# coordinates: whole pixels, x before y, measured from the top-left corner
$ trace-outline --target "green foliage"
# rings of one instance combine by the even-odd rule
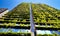
[[[60,22],[60,19],[59,18],[60,18],[60,16],[59,16],[60,14],[59,14],[60,11],[52,7],[49,6],[45,4],[32,4],[32,11],[33,11],[33,15],[34,15],[34,22],[36,22],[36,23],[46,23],[47,26],[49,25],[47,23],[49,23],[49,24],[54,24],[54,27],[53,28],[56,26],[57,26],[56,28],[57,28]],[[59,18],[58,17],[59,16]],[[57,23],[58,23],[58,24]],[[43,25],[43,24],[42,25]],[[57,25],[56,25],[57,24]],[[51,26],[51,25],[50,26]],[[60,28],[60,27],[59,28]]]
[[[60,11],[59,10],[49,6],[45,4],[32,4],[32,10],[34,21],[35,22],[39,24],[37,25],[40,25],[41,22],[43,26],[44,23],[46,27],[47,25],[48,26],[49,23],[51,27],[49,28],[60,28]],[[0,18],[0,22],[1,22],[0,26],[7,26],[5,27],[10,26],[16,26],[16,24],[19,24],[19,26],[27,26],[27,27],[31,25],[27,22],[30,22],[30,10],[29,3],[22,3],[20,4],[12,10],[10,11],[6,14],[4,14],[6,15],[2,17],[4,18]],[[46,35],[37,35],[40,36],[53,36],[53,35],[49,35],[45,34]],[[9,33],[12,32],[11,29]],[[57,34],[55,34],[55,36],[57,36]],[[29,21],[26,20],[29,19]],[[37,26],[39,27],[41,26]],[[1,25],[2,24],[4,25]],[[48,28],[49,27],[47,27],[47,28]]]

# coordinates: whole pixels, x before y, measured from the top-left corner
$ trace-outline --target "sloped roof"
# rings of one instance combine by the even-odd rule
[[[7,8],[0,8],[0,13],[1,13],[7,10]]]

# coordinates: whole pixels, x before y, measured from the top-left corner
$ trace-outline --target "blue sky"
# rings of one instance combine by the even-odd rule
[[[0,0],[0,8],[9,8],[7,9],[11,10],[19,4],[23,2],[28,2],[39,3],[43,3],[51,6],[60,10],[60,0]]]

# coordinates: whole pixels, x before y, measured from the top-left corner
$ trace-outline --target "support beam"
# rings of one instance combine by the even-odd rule
[[[30,27],[31,32],[31,36],[36,36],[35,24],[34,24],[32,12],[32,6],[31,8],[32,5],[30,3],[30,21],[31,29]]]

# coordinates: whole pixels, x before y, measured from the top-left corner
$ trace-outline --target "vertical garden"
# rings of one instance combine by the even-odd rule
[[[20,36],[31,36],[30,27],[31,27],[30,24],[30,10],[29,3],[22,3],[18,5],[14,8],[14,9],[8,12],[8,13],[1,17],[3,18],[0,18],[0,35],[5,35],[10,36],[8,35],[13,36],[13,35]],[[32,8],[33,18],[36,30],[36,32],[37,36],[60,36],[60,10],[57,9],[52,7],[45,4],[33,4],[32,2]],[[42,34],[42,32],[43,32],[43,33]]]

